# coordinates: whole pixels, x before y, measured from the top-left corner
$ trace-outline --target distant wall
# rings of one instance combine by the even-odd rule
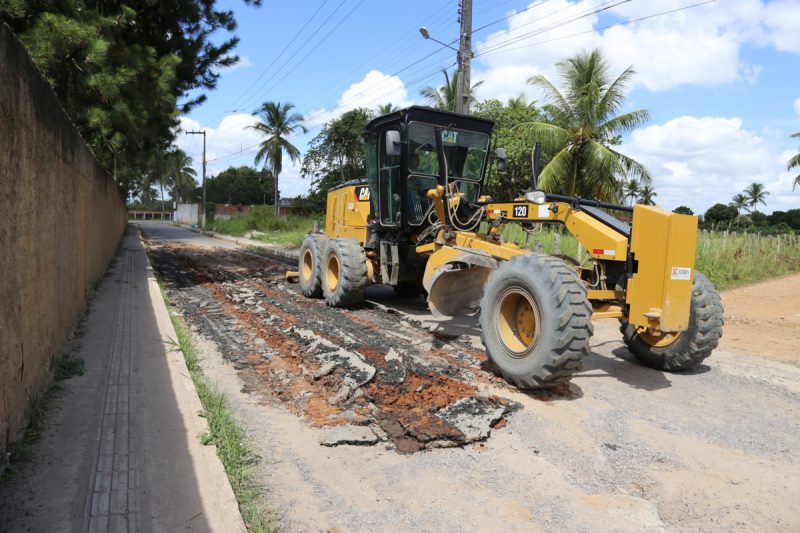
[[[91,283],[102,276],[114,254],[126,224],[125,208],[115,182],[96,160],[67,116],[53,92],[20,43],[6,25],[0,24],[0,191],[0,452],[19,437],[26,424],[28,403],[35,391],[49,379],[49,361],[58,351],[75,319],[84,306]]]
[[[195,204],[177,204],[177,208],[174,214],[174,221],[181,224],[196,225],[200,225],[202,213],[201,204],[193,203]]]

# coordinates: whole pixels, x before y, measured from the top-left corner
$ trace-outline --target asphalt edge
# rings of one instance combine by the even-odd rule
[[[234,243],[234,244],[250,246],[258,248],[267,255],[283,260],[290,260],[294,262],[298,261],[299,257],[299,250],[287,248],[241,237],[237,237],[200,229],[186,224],[174,223],[173,224],[184,229],[213,238]]]
[[[199,415],[204,409],[185,361],[183,353],[173,343],[178,337],[171,320],[159,285],[155,277],[153,267],[144,247],[141,230],[137,223],[138,237],[148,261],[147,274],[149,294],[159,333],[167,355],[170,378],[177,401],[178,407],[189,436],[188,451],[191,457],[199,460],[206,469],[206,478],[210,483],[201,485],[202,476],[197,476],[198,487],[210,528],[214,531],[227,532],[234,531],[247,532],[246,527],[240,511],[238,502],[223,465],[217,454],[217,447],[212,444],[203,446],[198,436],[209,431],[208,421]]]

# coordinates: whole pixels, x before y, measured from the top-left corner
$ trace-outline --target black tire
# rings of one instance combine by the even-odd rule
[[[308,297],[322,297],[322,285],[321,276],[323,257],[327,244],[328,238],[323,234],[309,234],[304,239],[300,249],[300,255],[298,261],[298,265],[299,283],[302,294]]]
[[[402,282],[393,287],[397,296],[404,298],[418,298],[422,296],[424,292],[424,288],[420,279],[419,281]]]
[[[548,255],[532,253],[518,256],[504,262],[491,275],[482,296],[480,322],[482,339],[490,361],[496,371],[510,383],[521,389],[539,388],[569,381],[572,375],[582,368],[582,358],[589,353],[589,341],[593,333],[592,308],[587,298],[586,289],[574,270],[559,259]],[[534,316],[534,336],[527,341],[522,338],[525,326],[513,325],[504,311],[506,305],[514,305],[512,298],[520,298],[513,311],[516,317],[527,304]]]
[[[638,334],[635,326],[622,322],[620,330],[623,335],[623,340],[638,361],[649,367],[661,370],[676,371],[693,369],[706,359],[717,346],[722,334],[722,329],[724,321],[721,300],[713,284],[702,274],[695,272],[692,288],[692,296],[688,329],[680,334],[673,343],[660,347],[651,345]]]
[[[367,273],[366,256],[364,250],[356,239],[338,238],[329,241],[325,255],[325,259],[321,273],[323,293],[327,304],[334,307],[349,307],[357,305],[363,301],[363,291],[367,283]],[[334,272],[334,263],[336,267]]]

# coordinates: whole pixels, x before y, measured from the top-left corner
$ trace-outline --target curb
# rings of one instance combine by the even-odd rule
[[[299,250],[291,249],[275,245],[267,244],[263,242],[209,231],[205,231],[185,224],[175,223],[175,225],[187,230],[210,237],[240,245],[251,246],[259,249],[267,255],[280,259],[296,262],[299,260]]]
[[[200,483],[202,477],[198,475],[198,486],[208,522],[212,531],[235,531],[246,532],[247,529],[242,518],[236,498],[226,472],[217,454],[217,446],[200,444],[199,435],[209,431],[208,421],[197,414],[204,410],[184,358],[182,351],[175,349],[174,345],[168,343],[170,339],[177,339],[177,335],[171,321],[167,307],[154,274],[152,264],[148,255],[148,288],[159,335],[163,342],[168,359],[169,376],[181,415],[190,437],[188,452],[205,472],[206,486]],[[139,240],[144,248],[141,233],[139,229]]]

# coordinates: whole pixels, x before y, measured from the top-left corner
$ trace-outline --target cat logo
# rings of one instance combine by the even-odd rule
[[[360,202],[363,201],[370,201],[370,190],[368,186],[360,186],[355,188],[355,194],[356,200]]]

